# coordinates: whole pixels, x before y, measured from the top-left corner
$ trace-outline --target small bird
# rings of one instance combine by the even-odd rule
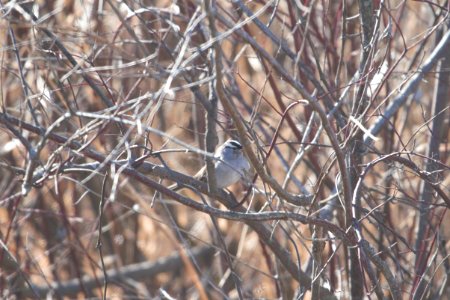
[[[214,156],[216,160],[215,165],[215,170],[216,184],[217,188],[222,189],[227,187],[237,182],[249,172],[250,168],[250,164],[244,155],[242,150],[242,146],[237,140],[229,139],[215,151]],[[206,182],[207,178],[206,171],[206,164],[194,175],[194,179],[200,180]],[[176,183],[169,187],[169,188],[175,191],[186,187],[177,183]]]

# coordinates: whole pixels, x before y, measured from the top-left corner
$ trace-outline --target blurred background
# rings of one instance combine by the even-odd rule
[[[449,299],[449,222],[446,213],[449,204],[449,77],[450,55],[448,1],[211,1],[162,1],[64,0],[58,1],[1,1],[0,37],[1,61],[0,136],[0,292],[3,298],[20,299],[28,298],[193,299],[283,299],[380,298]],[[288,212],[327,220],[329,227],[287,218],[254,221],[217,218],[182,203],[164,189],[177,179],[146,170],[115,163],[138,159],[191,176],[204,165],[205,136],[212,107],[217,109],[214,126],[219,145],[230,137],[247,143],[265,172],[286,194],[309,196],[309,205],[292,205],[276,186],[254,169],[248,179],[227,189],[237,201],[243,201],[240,212]],[[191,188],[178,192],[192,200],[226,211],[235,210],[218,199],[203,195]],[[238,121],[223,103],[225,97],[239,115]],[[361,246],[362,241],[369,242],[373,255]],[[144,182],[136,173],[142,172],[152,183]],[[237,121],[243,124],[245,132],[238,130]],[[217,79],[223,87],[223,92],[217,91]],[[347,239],[337,235],[338,231],[348,234]]]

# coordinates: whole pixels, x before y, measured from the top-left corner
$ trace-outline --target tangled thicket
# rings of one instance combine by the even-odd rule
[[[92,297],[205,299],[210,298],[357,299],[390,297],[394,299],[441,299],[450,293],[449,220],[446,210],[450,206],[449,151],[450,22],[448,1],[353,0],[329,1],[162,1],[62,0],[58,1],[1,1],[0,196],[0,290],[2,297]],[[225,191],[190,178],[205,162],[211,165],[214,148],[230,136],[240,141],[253,168],[252,175]],[[166,188],[175,181],[188,187],[176,193]]]

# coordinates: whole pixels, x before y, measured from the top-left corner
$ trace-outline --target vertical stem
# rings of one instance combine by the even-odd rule
[[[207,122],[206,145],[208,152],[212,152],[214,147],[217,143],[218,140],[215,126],[217,117],[217,109],[218,99],[216,92],[219,94],[224,94],[222,83],[222,69],[221,65],[222,54],[220,46],[220,43],[216,42],[213,47],[210,55],[211,59],[212,71],[216,76],[215,80],[210,82],[214,83],[210,85],[210,100],[211,106],[207,113]],[[231,272],[231,276],[235,284],[239,299],[244,299],[242,291],[241,280],[238,275],[233,266],[233,264],[226,245],[220,234],[219,230],[218,233],[219,238],[226,255],[228,266]],[[209,38],[216,38],[218,34],[215,24],[215,18],[217,10],[215,0],[205,0],[204,3],[206,12],[208,16],[209,25],[211,37]],[[210,175],[211,170],[214,175],[214,166],[211,161],[207,161],[208,179],[208,186],[209,190],[216,189],[216,177]],[[217,221],[211,215],[213,223],[218,231]]]
[[[313,241],[312,251],[313,259],[312,285],[311,290],[312,294],[311,299],[322,299],[322,295],[320,293],[321,282],[321,278],[320,273],[322,269],[322,256],[325,245],[324,238],[323,228],[314,225],[314,229],[312,237]]]
[[[432,109],[433,117],[431,134],[427,154],[431,159],[427,161],[426,170],[434,182],[439,181],[439,173],[435,171],[439,170],[439,164],[435,163],[439,160],[439,147],[443,134],[444,122],[446,115],[442,112],[448,104],[448,100],[450,79],[450,74],[448,71],[450,68],[450,52],[446,51],[443,58],[438,64],[437,69],[437,77],[434,97],[433,98]],[[430,221],[429,212],[431,201],[433,197],[434,191],[429,181],[422,181],[421,192],[419,203],[419,210],[420,214],[415,247],[417,252],[415,264],[415,269],[417,277],[416,282],[419,282],[413,296],[414,299],[421,299],[424,295],[427,283],[424,279],[418,280],[423,277],[425,271],[429,249],[429,245],[426,234]],[[440,41],[439,37],[437,40]]]
[[[361,28],[361,58],[359,68],[359,75],[362,79],[368,64],[371,47],[371,42],[373,34],[373,13],[372,0],[358,0],[359,8]],[[364,295],[364,275],[361,269],[361,258],[358,248],[349,249],[350,259],[351,295],[352,299],[362,299]],[[360,171],[358,167],[363,163],[363,133],[359,132],[352,142],[351,148],[346,161],[350,170],[352,190],[357,182]],[[355,118],[359,118],[370,104],[369,98],[365,93],[365,85],[362,83],[358,89],[352,110],[352,114]],[[355,212],[353,218],[359,219],[359,211],[355,208],[360,206],[360,203],[353,203],[353,208]],[[347,228],[352,224],[346,224]],[[357,202],[361,199],[356,198]]]

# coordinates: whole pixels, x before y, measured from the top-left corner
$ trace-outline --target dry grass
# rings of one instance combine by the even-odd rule
[[[48,295],[57,298],[164,298],[164,292],[177,299],[260,298],[307,299],[346,298],[444,299],[450,291],[449,223],[446,211],[450,205],[449,172],[449,79],[448,1],[358,1],[375,5],[371,11],[354,1],[216,2],[212,8],[201,2],[139,1],[69,1],[3,2],[0,23],[1,74],[0,145],[0,290],[3,298],[36,298]],[[185,178],[171,170],[192,176],[205,162],[201,153],[216,140],[220,143],[230,137],[240,140],[263,168],[254,170],[256,181],[232,185],[227,193],[206,191],[203,185],[175,194],[165,188],[174,181],[187,183]],[[290,204],[297,195],[308,196],[309,205],[298,206]],[[207,116],[214,116],[214,99],[218,99],[216,123],[208,125]],[[363,134],[369,130],[378,138],[373,143]],[[259,16],[251,21],[243,6]],[[362,55],[362,44],[366,41],[367,56]],[[238,208],[233,201],[246,200]],[[393,103],[400,104],[394,111],[389,110]],[[363,26],[373,27],[362,35]],[[219,80],[224,90],[217,87],[215,79]],[[366,13],[374,19],[359,18]],[[213,136],[205,137],[209,127]],[[330,113],[337,103],[340,109]]]

